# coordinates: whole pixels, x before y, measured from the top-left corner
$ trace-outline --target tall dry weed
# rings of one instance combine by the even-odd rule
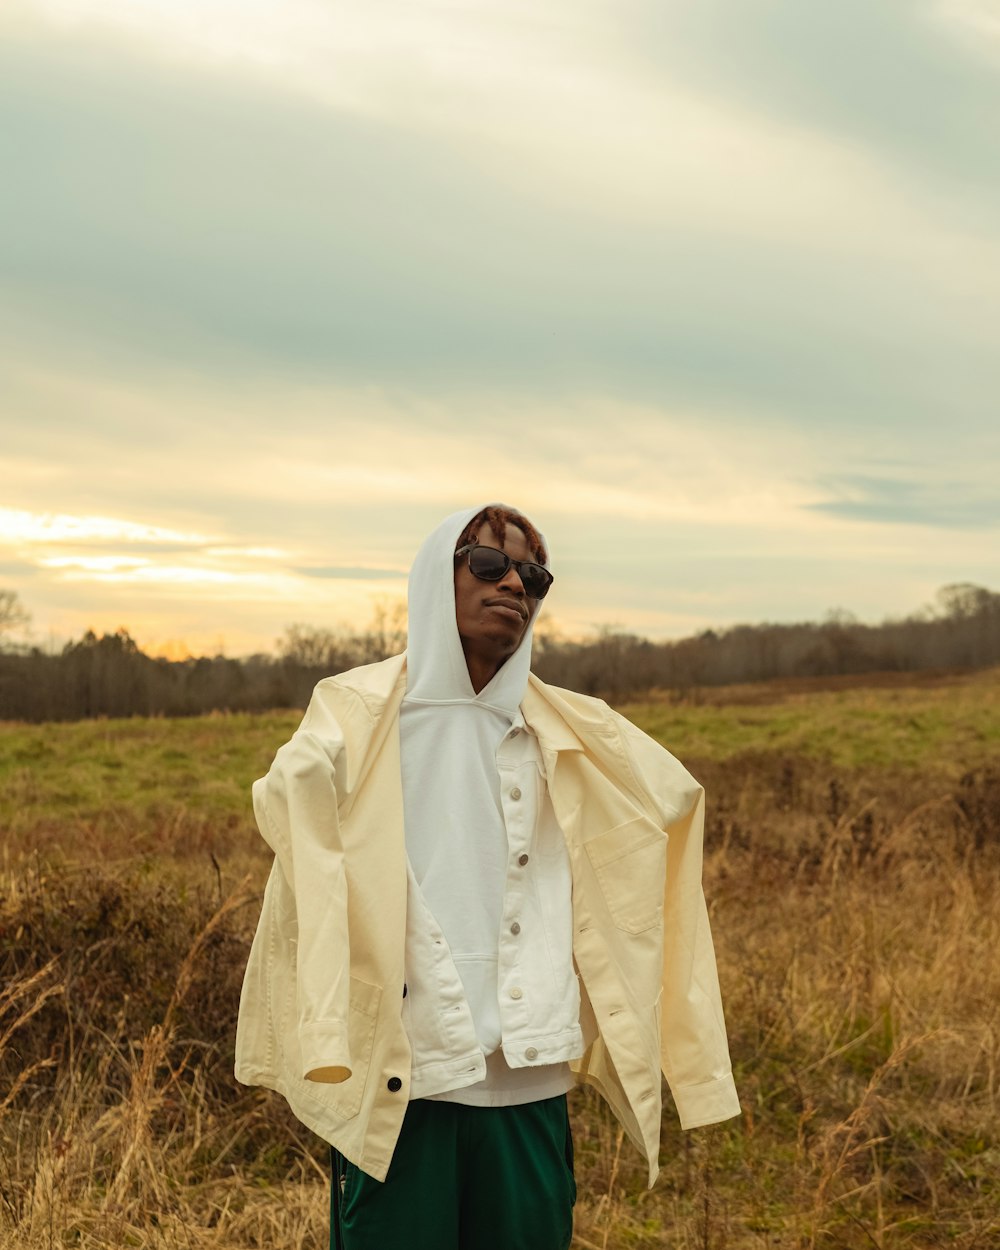
[[[872,1250],[991,1250],[1000,1243],[1000,961],[1000,866],[990,786],[952,787],[936,776],[832,768],[788,753],[693,765],[713,796],[705,876],[743,1118],[683,1135],[667,1100],[660,1181],[648,1192],[642,1163],[592,1090],[571,1096],[579,1190],[576,1244],[583,1250]],[[0,887],[0,1244],[11,1250],[137,1246],[239,1250],[326,1246],[329,1193],[323,1147],[270,1094],[238,1088],[232,1077],[232,1043],[240,978],[257,912],[233,874],[244,853],[211,857],[200,841],[188,851],[127,859],[83,872],[72,862],[9,859]]]

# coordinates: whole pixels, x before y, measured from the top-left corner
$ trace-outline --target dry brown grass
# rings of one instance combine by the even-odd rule
[[[667,1116],[664,1135],[664,1174],[652,1194],[643,1193],[639,1163],[630,1158],[617,1201],[584,1203],[578,1225],[582,1243],[601,1246],[611,1211],[610,1246],[747,1247],[953,1247],[991,1250],[1000,1244],[1000,910],[995,903],[1000,889],[1000,785],[970,818],[949,793],[920,794],[920,778],[885,778],[881,805],[868,797],[876,778],[839,779],[832,808],[829,782],[804,763],[793,803],[781,810],[779,785],[767,805],[752,761],[753,776],[716,779],[725,798],[707,859],[706,875],[738,1083],[744,1108],[743,1121],[681,1136]],[[608,1129],[587,1188],[600,1196],[610,1191]],[[787,779],[788,760],[773,775]]]
[[[662,1176],[652,1192],[645,1189],[642,1164],[598,1099],[583,1090],[572,1095],[579,1188],[576,1246],[589,1250],[804,1248],[993,1250],[1000,1245],[1000,908],[1000,776],[986,767],[962,784],[920,770],[844,769],[801,756],[761,753],[693,763],[713,797],[705,872],[744,1116],[740,1120],[682,1135],[668,1105],[664,1119]],[[240,978],[266,866],[243,816],[212,827],[181,808],[130,832],[126,813],[57,824],[41,805],[39,851],[27,849],[31,813],[20,811],[16,838],[5,839],[0,884],[0,1242],[5,1250],[48,1250],[52,1247],[325,1248],[328,1194],[323,1149],[270,1094],[239,1088],[231,1078],[233,1030]]]

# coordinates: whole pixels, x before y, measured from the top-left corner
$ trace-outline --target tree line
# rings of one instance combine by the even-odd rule
[[[682,695],[704,686],[811,676],[847,676],[878,672],[972,669],[1000,664],[1000,594],[965,582],[942,588],[933,606],[903,618],[866,625],[844,611],[831,612],[822,622],[738,625],[675,641],[658,642],[608,628],[589,640],[566,640],[542,630],[536,638],[533,670],[546,681],[618,702],[657,690]],[[99,636],[90,631],[54,655],[30,646],[3,645],[4,624],[23,624],[27,617],[13,593],[0,591],[0,719],[40,722],[104,716],[189,715],[215,710],[253,711],[304,706],[315,683],[324,676],[385,658],[406,647],[402,607],[378,606],[368,628],[357,633],[295,624],[286,629],[274,652],[235,659],[218,656],[170,660],[146,655],[125,629]]]

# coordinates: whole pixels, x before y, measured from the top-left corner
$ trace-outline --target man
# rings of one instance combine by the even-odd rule
[[[596,1086],[648,1163],[650,1186],[657,1176],[663,1069],[685,1129],[738,1115],[710,931],[701,887],[702,791],[671,755],[600,701],[548,686],[529,673],[532,624],[552,581],[544,539],[525,516],[500,504],[447,517],[419,549],[410,574],[408,649],[402,656],[320,681],[299,729],[253,790],[257,823],[276,856],[245,978],[237,1039],[237,1077],[282,1092],[297,1116],[333,1146],[331,1244],[349,1250],[563,1250],[570,1244],[575,1193],[565,1094],[577,1081]]]

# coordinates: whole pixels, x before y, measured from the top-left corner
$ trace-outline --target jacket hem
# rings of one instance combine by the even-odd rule
[[[317,1102],[314,1110],[308,1091],[304,1091],[299,1087],[291,1088],[278,1073],[243,1068],[236,1071],[236,1078],[241,1084],[268,1089],[284,1098],[296,1118],[328,1144],[333,1146],[351,1162],[378,1181],[384,1182],[389,1166],[389,1158],[368,1153],[360,1154],[341,1136],[340,1125],[332,1125],[331,1120],[335,1114],[323,1104]],[[351,1121],[340,1121],[344,1126]]]
[[[465,1056],[443,1062],[411,1068],[410,1099],[424,1098],[477,1083],[486,1077],[486,1061],[480,1049]]]

